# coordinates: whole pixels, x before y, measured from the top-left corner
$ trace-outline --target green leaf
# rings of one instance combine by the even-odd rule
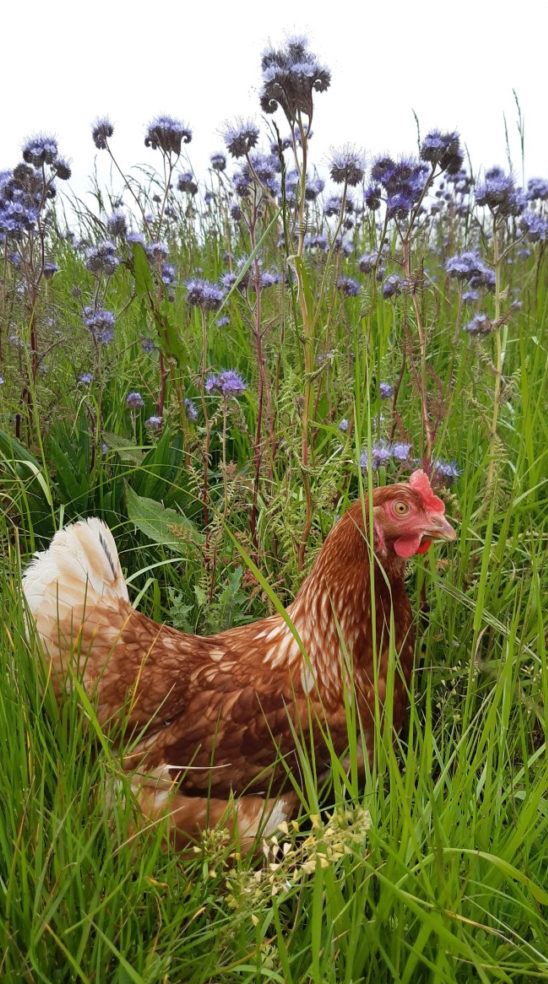
[[[153,289],[153,281],[148,260],[143,246],[139,243],[134,243],[132,247],[133,257],[133,272],[136,290],[138,297],[150,296]]]
[[[129,486],[126,486],[126,497],[128,516],[131,522],[147,537],[154,542],[168,547],[180,554],[187,554],[189,544],[199,546],[204,542],[204,537],[187,518],[173,509],[165,507],[155,500],[140,496]]]

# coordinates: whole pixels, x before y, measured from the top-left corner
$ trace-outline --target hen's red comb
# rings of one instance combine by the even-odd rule
[[[409,484],[420,496],[423,502],[425,509],[431,512],[445,513],[445,505],[443,501],[433,493],[428,476],[421,468],[412,473],[409,479]]]

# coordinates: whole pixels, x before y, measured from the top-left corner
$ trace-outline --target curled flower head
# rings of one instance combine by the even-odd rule
[[[449,258],[446,262],[445,268],[450,277],[467,282],[471,288],[477,288],[481,287],[492,289],[495,284],[495,275],[493,270],[484,262],[476,251],[466,251]]]
[[[96,121],[92,129],[92,138],[96,148],[102,150],[107,148],[107,140],[114,134],[113,126],[107,118],[101,118]]]
[[[136,391],[131,391],[126,398],[126,404],[129,408],[134,409],[141,409],[144,405],[144,401],[140,393]]]
[[[407,282],[397,274],[390,274],[383,283],[383,297],[387,298],[398,296],[407,285]]]
[[[125,238],[127,235],[127,222],[124,213],[120,211],[115,211],[106,221],[106,226],[108,234],[114,238],[118,237]]]
[[[235,370],[224,370],[219,373],[210,375],[206,381],[205,386],[206,393],[219,392],[224,395],[231,396],[237,396],[242,394],[247,388],[245,383],[240,375]]]
[[[516,186],[512,175],[506,173],[499,167],[494,167],[486,171],[484,183],[476,188],[475,196],[477,204],[487,206],[493,212],[504,216],[519,215],[525,208],[524,196]]]
[[[55,173],[56,177],[62,180],[69,180],[71,176],[72,172],[69,163],[64,159],[58,157],[52,164],[52,168]]]
[[[442,458],[437,458],[432,460],[431,465],[431,478],[433,483],[440,485],[452,486],[462,471],[458,466],[456,460],[449,462]]]
[[[225,295],[224,290],[215,284],[203,279],[198,278],[194,278],[186,282],[187,292],[187,301],[189,305],[199,307],[205,311],[212,311],[216,310],[220,307]]]
[[[463,326],[463,330],[467,332],[469,335],[476,336],[489,334],[493,329],[493,324],[491,320],[488,316],[482,313],[479,313],[474,316],[470,322]]]
[[[158,116],[148,126],[145,138],[145,146],[160,150],[164,155],[173,153],[178,156],[181,152],[182,143],[188,144],[192,138],[192,132],[189,127],[178,120],[168,116]]]
[[[308,49],[307,39],[300,37],[295,37],[290,39],[284,47],[277,49],[270,47],[264,51],[262,58],[263,85],[260,97],[261,106],[264,112],[273,113],[281,107],[292,128],[299,113],[305,113],[309,118],[312,114],[313,100],[313,92],[323,92],[329,87],[331,80],[330,71],[324,66],[320,65],[316,58]]]
[[[345,183],[350,186],[354,186],[360,183],[364,176],[365,172],[365,164],[362,155],[356,151],[348,148],[339,151],[333,154],[330,165],[330,173],[332,180],[336,183]]]
[[[545,241],[548,237],[548,220],[536,212],[528,211],[524,211],[521,216],[519,222],[521,232],[532,242]]]
[[[114,336],[115,316],[111,311],[99,308],[95,309],[89,306],[84,309],[84,323],[89,329],[96,340],[105,346],[110,343]]]
[[[115,271],[120,262],[119,258],[116,254],[116,247],[111,241],[106,240],[94,247],[89,247],[86,252],[85,265],[86,269],[94,273],[104,273],[111,276]]]
[[[187,172],[179,174],[177,182],[177,189],[180,191],[185,192],[194,196],[198,191],[198,187],[191,172]]]
[[[189,398],[185,398],[184,403],[186,414],[189,420],[195,422],[198,418],[198,411],[196,406],[194,402]]]
[[[222,173],[226,168],[226,157],[222,152],[217,152],[212,154],[210,158],[210,162],[212,169]]]
[[[382,194],[380,186],[377,184],[371,184],[366,189],[364,193],[364,200],[367,207],[372,211],[376,210],[380,207]]]
[[[145,427],[151,431],[156,432],[160,430],[162,426],[162,416],[151,415],[145,422]],[[137,396],[139,394],[131,394]]]
[[[56,161],[58,154],[58,148],[57,143],[53,137],[45,136],[36,136],[27,142],[23,148],[23,158],[26,163],[31,165],[36,168],[41,168],[44,164],[51,165]]]
[[[375,249],[374,251],[363,253],[358,262],[359,268],[362,273],[369,274],[375,270],[379,262],[380,255]]]
[[[232,157],[237,158],[244,156],[256,145],[259,137],[259,130],[256,124],[250,121],[239,120],[235,124],[226,126],[223,134],[225,143],[228,150]]]
[[[435,165],[439,165],[443,171],[454,175],[460,171],[463,161],[463,155],[460,149],[460,142],[458,134],[454,132],[441,134],[439,130],[433,130],[427,134],[421,146],[420,153],[421,159]]]
[[[357,296],[360,290],[360,286],[358,282],[347,276],[342,275],[338,278],[336,286],[347,296]]]
[[[541,178],[532,178],[528,180],[527,189],[527,194],[526,196],[529,201],[537,200],[548,201],[548,180]]]

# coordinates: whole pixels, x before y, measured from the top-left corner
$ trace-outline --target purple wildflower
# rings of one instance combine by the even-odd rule
[[[193,196],[197,194],[198,190],[198,186],[195,181],[191,172],[185,172],[178,175],[177,188],[180,192],[185,192]]]
[[[212,169],[222,173],[226,168],[226,156],[221,152],[216,152],[211,155],[210,160],[211,165]]]
[[[361,155],[356,151],[349,148],[346,148],[335,153],[331,159],[330,168],[330,173],[332,180],[336,183],[345,183],[350,186],[356,186],[363,179],[365,171],[365,164]]]
[[[280,106],[292,128],[299,113],[305,113],[309,118],[312,114],[313,92],[323,92],[329,87],[331,79],[330,71],[325,67],[319,64],[316,58],[308,49],[306,38],[294,37],[289,40],[284,48],[279,49],[269,48],[265,50],[262,56],[263,87],[261,91],[260,101],[263,112],[274,113]]]
[[[205,386],[206,392],[210,393],[216,391],[228,396],[237,396],[242,394],[246,388],[246,384],[238,373],[233,370],[223,370],[219,373],[210,375],[206,381]]]
[[[360,284],[348,276],[340,276],[337,281],[336,286],[347,296],[358,296],[360,289]]]
[[[186,414],[189,420],[193,422],[198,419],[198,410],[196,406],[193,401],[189,398],[185,398],[184,403]]]
[[[505,216],[519,215],[524,210],[525,204],[524,197],[520,190],[516,188],[513,177],[505,172],[499,167],[493,167],[486,172],[483,185],[476,188],[475,196],[477,204],[488,206],[492,212]]]
[[[39,168],[46,164],[51,166],[58,157],[58,148],[57,143],[53,137],[37,136],[27,142],[23,148],[23,158],[26,163],[31,165],[36,168]]]
[[[106,240],[95,247],[89,247],[86,251],[85,266],[88,271],[95,273],[104,273],[110,276],[114,273],[120,261],[116,254],[116,247],[111,241]]]
[[[442,458],[432,459],[432,479],[439,484],[444,484],[451,487],[463,470],[458,467],[456,460],[449,462]]]
[[[493,322],[484,313],[479,313],[474,316],[470,322],[463,326],[463,330],[473,336],[485,335],[493,330]]]
[[[145,427],[152,431],[160,431],[162,424],[162,417],[153,415],[145,420]],[[138,395],[137,393],[133,395]]]
[[[460,149],[459,135],[455,132],[441,134],[439,130],[433,130],[427,134],[421,146],[420,157],[435,166],[439,165],[443,171],[447,171],[450,174],[456,174],[460,171],[463,161],[463,155]]]
[[[228,150],[232,157],[239,158],[246,155],[257,143],[259,136],[259,129],[253,122],[240,120],[233,125],[226,125],[223,136]]]
[[[131,391],[126,398],[126,404],[128,408],[135,409],[141,409],[144,405],[144,401],[142,397],[139,392],[135,391]]]
[[[114,336],[115,315],[110,311],[105,309],[94,309],[88,306],[84,308],[84,323],[89,329],[96,340],[105,346],[110,343]]]
[[[349,423],[348,419],[344,418],[340,421],[338,428],[342,433],[344,433],[348,430],[349,424]]]
[[[548,201],[548,180],[540,178],[532,178],[528,180],[527,188],[527,192],[526,196],[529,201],[537,200]]]
[[[403,462],[408,460],[412,446],[410,443],[402,442],[397,442],[391,445],[391,454],[396,461]]]
[[[86,372],[79,377],[79,382],[86,386],[90,386],[93,380],[93,374],[90,372]]]
[[[113,134],[113,127],[110,121],[106,118],[102,118],[97,120],[93,126],[92,133],[92,137],[96,148],[102,150],[107,149],[107,141]]]
[[[450,277],[466,282],[473,288],[485,287],[489,289],[493,288],[495,284],[495,276],[494,272],[480,257],[476,251],[467,251],[449,258],[446,262],[445,268]]]
[[[215,284],[203,279],[194,278],[186,282],[187,292],[187,301],[190,305],[199,307],[205,311],[212,311],[216,310],[220,307],[225,295],[224,291]]]
[[[394,390],[392,385],[386,382],[380,382],[379,387],[379,391],[381,399],[388,399],[392,398]]]
[[[119,237],[125,238],[127,235],[127,225],[126,218],[123,212],[119,211],[115,211],[106,221],[106,227],[108,234],[114,238]]]
[[[159,116],[149,124],[145,138],[145,146],[158,149],[163,153],[180,155],[182,143],[188,144],[192,138],[192,133],[189,127],[178,120],[168,116]]]
[[[519,223],[521,232],[532,242],[545,241],[548,237],[548,220],[537,213],[529,211],[524,211],[520,217]]]

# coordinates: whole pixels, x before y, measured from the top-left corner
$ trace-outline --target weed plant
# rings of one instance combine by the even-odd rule
[[[71,172],[53,139],[39,137],[25,145],[22,163],[0,176],[1,315],[0,332],[0,614],[1,636],[0,978],[7,982],[285,982],[401,982],[528,982],[548,979],[547,553],[548,549],[548,180],[534,179],[519,189],[511,173],[495,166],[476,175],[465,167],[458,134],[435,131],[420,139],[414,156],[368,159],[350,147],[334,151],[327,176],[313,168],[313,113],[319,112],[331,77],[300,38],[263,54],[262,123],[239,120],[225,129],[225,150],[214,153],[206,180],[196,177],[185,153],[192,131],[180,121],[160,116],[146,130],[151,168],[126,174],[117,159],[114,127],[104,118],[93,125],[94,146],[113,161],[113,187],[96,186],[93,210],[73,198],[60,208],[55,195]],[[301,818],[263,846],[263,859],[241,859],[220,833],[211,833],[189,858],[164,847],[162,825],[138,826],[114,746],[102,733],[86,695],[76,690],[57,707],[25,630],[20,568],[63,523],[98,514],[113,528],[136,608],[186,631],[212,632],[253,620],[291,599],[338,515],[363,489],[406,476],[419,463],[428,470],[458,528],[458,542],[409,564],[409,589],[417,616],[417,645],[408,719],[400,737],[378,732],[375,760],[363,783],[334,760],[333,779],[322,788],[307,784]]]

